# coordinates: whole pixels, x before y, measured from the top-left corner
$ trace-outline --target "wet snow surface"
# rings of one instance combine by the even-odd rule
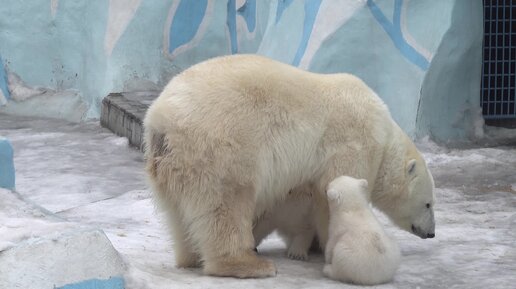
[[[345,288],[353,286],[332,281],[322,275],[323,255],[311,255],[308,262],[290,260],[285,257],[284,244],[275,236],[270,237],[259,248],[260,254],[273,259],[277,263],[278,275],[274,278],[246,280],[202,276],[200,269],[175,269],[171,244],[166,230],[155,213],[150,194],[146,187],[141,153],[127,146],[127,140],[115,136],[95,123],[74,124],[53,120],[31,119],[0,115],[0,134],[10,139],[15,150],[17,190],[21,197],[42,208],[35,210],[19,203],[18,197],[7,197],[7,191],[1,190],[3,196],[0,200],[0,251],[26,239],[72,226],[89,226],[102,228],[128,265],[125,281],[128,288]],[[516,288],[516,147],[502,147],[458,150],[446,149],[427,142],[420,144],[436,182],[436,238],[423,240],[393,227],[382,217],[389,231],[399,242],[403,256],[401,265],[393,283],[382,285],[377,288]],[[47,232],[38,228],[42,222],[51,223]]]

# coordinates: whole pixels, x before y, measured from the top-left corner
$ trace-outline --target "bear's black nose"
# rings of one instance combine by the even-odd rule
[[[435,234],[433,233],[427,233],[427,237],[430,238],[434,238],[435,236]]]

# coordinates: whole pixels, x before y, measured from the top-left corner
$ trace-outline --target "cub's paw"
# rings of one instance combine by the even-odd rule
[[[308,252],[307,254],[306,250],[300,250],[297,248],[292,248],[292,247],[288,249],[287,254],[288,258],[295,260],[299,260],[304,261],[308,260]]]

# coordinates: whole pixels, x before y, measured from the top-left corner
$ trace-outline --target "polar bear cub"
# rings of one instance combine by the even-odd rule
[[[316,233],[315,226],[312,219],[313,209],[314,209],[311,198],[305,196],[296,191],[290,191],[286,200],[274,207],[273,210],[265,212],[256,222],[253,228],[253,232],[256,247],[260,244],[263,239],[275,230],[276,230],[285,242],[287,246],[287,256],[292,259],[301,260],[308,260],[308,252]]]
[[[389,282],[393,277],[399,265],[400,259],[400,250],[396,243],[386,233],[371,211],[369,203],[370,198],[367,181],[346,176],[342,176],[333,180],[327,187],[327,194],[330,213],[329,238],[325,253],[326,264],[323,271],[326,276],[332,279],[358,284],[371,285]]]

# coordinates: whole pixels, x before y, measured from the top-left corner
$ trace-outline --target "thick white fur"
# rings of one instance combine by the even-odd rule
[[[329,182],[339,175],[348,175],[368,180],[372,185],[372,203],[386,213],[402,228],[409,231],[414,220],[420,220],[420,232],[433,229],[433,218],[420,216],[426,202],[433,202],[432,181],[423,159],[411,141],[392,120],[386,107],[370,88],[359,79],[349,74],[314,74],[263,57],[250,55],[235,55],[212,59],[193,66],[172,79],[149,109],[144,120],[147,170],[157,201],[167,213],[174,240],[177,265],[181,267],[195,266],[203,263],[205,273],[218,276],[263,277],[275,275],[276,269],[272,262],[258,257],[254,252],[253,226],[258,226],[263,215],[280,207],[287,198],[289,191],[310,199],[315,209],[312,217],[320,243],[324,248],[328,234],[328,207],[325,190]],[[413,159],[416,166],[408,174],[407,165]]]
[[[400,259],[400,251],[395,241],[388,236],[370,209],[369,200],[369,194],[366,180],[360,180],[345,176],[341,176],[330,183],[327,192],[330,214],[329,237],[325,252],[326,264],[323,271],[326,276],[333,279],[356,284],[373,285],[388,282],[392,279],[399,265]]]

